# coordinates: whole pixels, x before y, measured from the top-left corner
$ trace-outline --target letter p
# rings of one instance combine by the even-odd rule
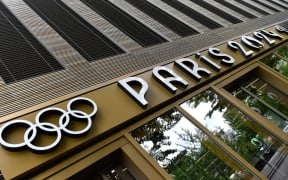
[[[136,77],[129,77],[122,80],[118,81],[118,85],[131,97],[143,108],[144,108],[148,105],[148,101],[145,98],[145,96],[148,90],[148,86],[147,82],[140,78]],[[138,86],[140,85],[140,89],[138,92],[135,87],[131,86],[134,84]]]

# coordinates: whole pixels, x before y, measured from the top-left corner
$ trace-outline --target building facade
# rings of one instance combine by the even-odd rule
[[[144,1],[130,0],[2,0],[0,4],[1,19],[0,66],[0,124],[0,167],[2,179],[261,179],[286,179],[288,160],[287,154],[288,130],[288,24],[287,17],[288,2],[284,0],[257,1],[195,0],[148,0]]]

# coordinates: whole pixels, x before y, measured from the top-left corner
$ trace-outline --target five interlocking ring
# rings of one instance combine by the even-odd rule
[[[46,108],[40,111],[36,116],[35,121],[35,125],[29,121],[25,120],[13,120],[8,122],[1,127],[0,128],[0,143],[4,148],[12,150],[17,150],[22,148],[27,147],[36,152],[44,152],[49,151],[53,149],[58,146],[62,138],[62,131],[68,135],[75,136],[79,136],[84,134],[90,130],[92,126],[92,118],[97,112],[97,106],[95,102],[88,98],[82,97],[78,97],[69,101],[67,105],[67,111],[60,108],[52,107]],[[9,133],[8,129],[15,126],[21,126],[28,127],[24,134],[24,141],[20,143],[11,143],[6,141],[4,137]],[[36,138],[37,134],[37,128],[44,132],[49,134],[52,133],[58,135],[54,142],[49,145],[45,146],[38,146],[33,144],[33,142]],[[61,114],[59,118],[59,122],[58,127],[54,124],[47,122],[41,122],[41,116],[48,112],[57,112]],[[71,117],[73,117],[80,121],[88,122],[87,123],[86,127],[80,130],[71,130],[67,128],[71,120]],[[88,114],[85,112],[80,110],[76,110],[72,109],[72,104],[78,101],[82,103],[85,102],[92,106],[92,112]]]

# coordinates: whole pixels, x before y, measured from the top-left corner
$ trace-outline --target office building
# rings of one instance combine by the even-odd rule
[[[2,0],[0,4],[1,36],[0,47],[0,158],[0,179],[180,179],[281,179],[286,178],[288,163],[287,150],[288,134],[288,20],[288,0],[282,0],[144,0]]]

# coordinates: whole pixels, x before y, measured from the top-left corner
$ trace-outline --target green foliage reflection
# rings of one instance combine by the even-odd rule
[[[155,160],[160,161],[164,161],[167,156],[177,151],[176,149],[160,150],[161,146],[166,145],[170,145],[171,143],[169,140],[169,136],[165,135],[164,133],[172,128],[179,121],[182,116],[179,112],[174,109],[171,109],[171,110],[154,120],[131,132],[131,135],[135,138],[138,143],[142,144],[147,141],[151,141],[152,147],[150,147],[149,152],[153,157]]]
[[[238,99],[240,100],[252,109],[257,112],[271,122],[281,129],[288,134],[288,123],[287,119],[288,115],[288,110],[287,95],[284,93],[278,90],[271,85],[267,83],[259,77],[251,73],[239,79],[225,88]]]
[[[269,161],[276,151],[281,144],[280,142],[271,136],[265,130],[234,107],[227,102],[227,101],[216,94],[212,91],[208,90],[201,93],[187,101],[180,106],[183,108],[193,116],[201,123],[205,126],[212,132],[245,159],[253,165],[260,171],[267,165],[269,165]],[[204,113],[204,116],[199,115],[199,112]]]
[[[189,105],[190,109],[196,109],[195,111],[189,111],[189,109],[185,109],[200,122],[204,125],[206,125],[208,129],[221,139],[228,145],[254,166],[260,170],[267,164],[269,159],[270,159],[277,148],[275,144],[277,141],[272,138],[266,131],[246,116],[231,105],[225,100],[217,95],[213,91],[207,90],[185,102],[186,105]],[[197,109],[200,104],[204,103],[210,103],[206,105],[210,106],[208,110],[202,110],[203,114],[207,111],[205,118],[201,119],[197,117],[197,112],[202,109]],[[217,126],[211,126],[210,124],[214,123],[217,122]],[[216,116],[216,113],[221,114]]]
[[[288,46],[286,45],[282,47],[278,50],[276,51],[275,52],[275,53],[285,58],[288,58]]]
[[[201,131],[176,110],[172,109],[161,116],[151,121],[139,128],[131,132],[131,134],[146,150],[173,178],[181,180],[186,179],[220,179],[218,180],[227,179],[240,179],[246,177],[250,177],[250,175],[246,172],[233,160],[217,146],[209,140],[208,136]]]
[[[283,46],[283,47],[276,51],[272,54],[262,59],[261,61],[273,69],[277,71],[281,74],[287,77],[288,77],[288,46]]]

